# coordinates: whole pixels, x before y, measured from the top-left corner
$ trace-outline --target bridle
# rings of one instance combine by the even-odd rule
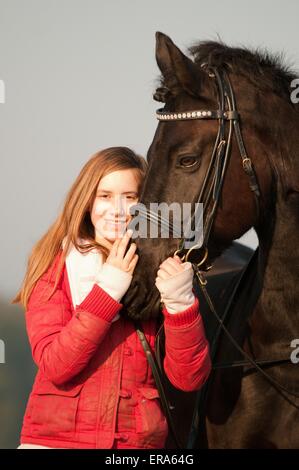
[[[231,146],[233,131],[234,130],[238,147],[242,161],[242,166],[249,179],[250,188],[254,195],[256,210],[257,221],[260,213],[260,192],[257,179],[251,159],[247,155],[240,128],[239,117],[236,107],[236,103],[232,87],[228,75],[223,71],[218,71],[216,67],[209,67],[208,72],[209,76],[216,79],[218,95],[218,103],[219,109],[215,110],[198,110],[179,112],[169,112],[162,109],[157,110],[156,115],[158,120],[166,122],[191,120],[200,119],[218,120],[218,130],[209,164],[198,198],[198,202],[203,203],[205,209],[207,209],[212,199],[212,204],[211,209],[206,218],[204,225],[202,246],[195,245],[187,251],[184,247],[185,243],[185,238],[181,239],[179,248],[176,253],[186,261],[191,260],[190,256],[195,254],[196,250],[204,250],[204,260],[199,261],[201,266],[208,257],[208,251],[207,247],[217,208],[219,204],[222,188],[231,153]],[[228,132],[226,137],[225,128],[228,121]],[[205,63],[202,67],[206,67]]]
[[[263,377],[277,389],[298,398],[299,394],[284,387],[260,367],[291,362],[290,357],[276,360],[265,360],[255,361],[237,342],[232,336],[224,324],[223,319],[218,315],[206,288],[207,281],[204,276],[203,271],[209,270],[212,266],[208,262],[208,244],[212,226],[214,222],[223,184],[231,153],[232,136],[234,131],[242,162],[242,166],[249,179],[249,186],[254,195],[257,221],[260,215],[260,201],[261,193],[253,164],[246,151],[240,128],[240,117],[237,110],[235,96],[228,76],[225,71],[203,64],[202,67],[207,71],[210,78],[215,78],[218,92],[218,110],[197,110],[174,112],[170,112],[163,109],[158,109],[156,115],[158,120],[163,122],[182,121],[198,119],[208,119],[218,120],[218,130],[209,165],[197,200],[204,204],[204,211],[211,205],[211,209],[205,219],[202,245],[194,245],[190,249],[185,248],[185,237],[181,238],[178,249],[174,252],[183,260],[191,262],[200,287],[212,312],[219,323],[219,329],[224,331],[231,342],[247,361],[237,361],[224,364],[214,364],[214,369],[251,365],[253,369],[258,371]],[[151,214],[146,217],[162,221],[160,218]],[[227,136],[225,131],[226,123],[228,124]],[[216,355],[216,344],[214,344],[214,352]],[[199,251],[202,258],[198,261]],[[297,404],[291,403],[297,408]]]

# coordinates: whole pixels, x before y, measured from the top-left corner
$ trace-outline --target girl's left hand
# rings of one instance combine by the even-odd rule
[[[170,257],[160,264],[155,283],[161,295],[161,299],[169,313],[176,313],[184,310],[193,305],[195,298],[192,288],[193,288],[193,270],[190,262],[182,262],[176,254],[174,257]]]
[[[157,278],[164,279],[168,279],[174,275],[185,270],[185,266],[184,268],[185,263],[182,263],[181,259],[176,255],[172,256],[174,257],[169,257],[163,262],[159,265],[159,269],[157,273]]]

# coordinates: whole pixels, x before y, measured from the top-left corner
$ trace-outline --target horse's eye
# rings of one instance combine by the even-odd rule
[[[188,168],[192,167],[196,165],[198,161],[196,157],[194,156],[184,156],[179,159],[179,164],[181,167]]]

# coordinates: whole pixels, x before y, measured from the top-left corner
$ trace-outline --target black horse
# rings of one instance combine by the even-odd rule
[[[207,384],[197,398],[196,406],[199,413],[194,422],[187,446],[217,448],[299,448],[299,366],[291,361],[292,341],[299,336],[299,245],[298,241],[299,217],[299,107],[290,100],[292,81],[296,75],[267,53],[255,52],[242,48],[232,48],[217,42],[202,42],[190,49],[194,61],[184,55],[165,34],[156,33],[156,59],[162,74],[161,83],[153,97],[165,103],[164,109],[158,114],[159,122],[153,141],[148,152],[149,169],[141,199],[147,207],[152,202],[203,202],[205,222],[208,259],[211,264],[230,249],[232,243],[253,226],[259,239],[259,246],[239,280],[237,288],[225,287],[212,296],[216,307],[231,337],[219,325],[207,306],[202,292],[198,291],[213,356],[214,369]],[[156,272],[161,261],[178,249],[178,238],[141,239],[137,240],[140,257],[131,286],[124,300],[129,316],[136,319],[159,315],[159,295],[154,283]],[[193,405],[196,397],[193,393],[185,402]],[[232,338],[242,348],[241,352],[233,343]],[[190,405],[187,415],[190,423]],[[211,156],[215,157],[211,165]]]

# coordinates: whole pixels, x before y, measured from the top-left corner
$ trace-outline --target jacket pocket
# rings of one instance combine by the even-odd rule
[[[76,418],[81,390],[84,384],[82,383],[58,387],[48,380],[42,380],[37,383],[32,395],[31,420],[34,435],[47,436],[55,436],[62,433],[71,433],[75,432],[76,422]]]
[[[163,411],[159,395],[158,389],[151,387],[143,387],[139,389],[138,400],[138,404],[136,410],[136,432],[146,434],[152,436],[151,440],[160,442],[167,437],[168,429],[167,421]]]

